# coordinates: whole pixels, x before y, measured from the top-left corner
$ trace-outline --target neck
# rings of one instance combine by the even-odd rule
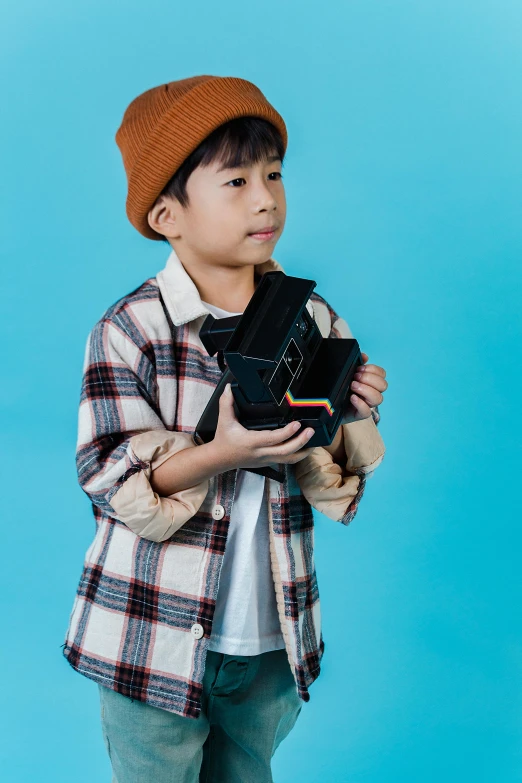
[[[226,267],[215,265],[186,264],[184,260],[183,265],[196,286],[202,300],[222,309],[232,312],[243,312],[251,298],[261,277],[255,270],[255,265],[248,265],[241,267]]]

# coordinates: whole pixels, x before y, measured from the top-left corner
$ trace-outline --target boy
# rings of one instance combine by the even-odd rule
[[[198,333],[209,311],[219,318],[243,312],[263,272],[284,269],[270,256],[285,223],[286,207],[281,168],[288,141],[284,121],[254,84],[235,77],[196,76],[147,90],[128,106],[116,136],[128,178],[127,214],[131,223],[147,238],[166,241],[171,249],[165,268],[107,309],[88,336],[84,362],[77,447],[78,481],[92,502],[97,532],[87,552],[62,652],[74,669],[98,683],[104,739],[117,783],[220,781],[228,783],[272,781],[271,757],[296,722],[311,683],[318,677],[323,651],[318,590],[313,557],[314,525],[312,507],[347,526],[354,517],[368,477],[382,460],[385,447],[377,428],[378,408],[387,385],[383,368],[365,363],[359,369],[359,386],[352,399],[356,421],[341,425],[330,447],[306,448],[311,431],[298,432],[299,424],[268,432],[245,430],[235,416],[230,389],[221,395],[217,430],[213,441],[197,446],[191,437],[221,375],[216,357],[207,355]],[[351,337],[347,323],[314,291],[307,305],[325,338]],[[268,464],[284,470],[283,483],[246,470]]]

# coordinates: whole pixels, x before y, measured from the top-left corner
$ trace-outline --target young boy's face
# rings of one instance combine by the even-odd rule
[[[149,213],[149,221],[154,229],[168,238],[182,260],[194,262],[231,266],[256,265],[270,258],[275,245],[282,233],[286,217],[286,203],[284,187],[281,176],[281,159],[275,154],[256,164],[223,170],[221,163],[215,162],[205,167],[199,166],[192,172],[187,181],[188,206],[184,209],[176,199],[161,196]],[[263,230],[268,226],[275,226],[275,232],[269,238],[257,238],[250,235]]]

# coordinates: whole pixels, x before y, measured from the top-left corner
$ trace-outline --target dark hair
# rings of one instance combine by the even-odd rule
[[[248,116],[233,119],[221,125],[208,135],[184,161],[163,189],[160,194],[175,198],[186,208],[189,203],[186,187],[187,181],[191,173],[200,165],[209,165],[216,160],[228,168],[250,165],[258,162],[272,154],[278,154],[282,162],[284,161],[284,143],[278,129],[271,123],[263,118]],[[170,243],[167,237],[163,237],[164,242]]]

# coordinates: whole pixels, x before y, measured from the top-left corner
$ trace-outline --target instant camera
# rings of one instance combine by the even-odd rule
[[[209,313],[200,330],[200,338],[209,355],[216,355],[222,375],[198,423],[192,440],[199,446],[214,439],[219,413],[219,399],[227,383],[231,384],[237,420],[247,429],[262,430],[281,428],[296,419],[302,423],[301,431],[310,426],[315,430],[305,447],[325,446],[331,443],[340,424],[353,420],[354,409],[349,400],[351,383],[357,367],[363,363],[357,339],[323,338],[317,325],[307,308],[307,303],[316,285],[316,281],[287,275],[279,270],[264,273],[243,314],[217,319]],[[247,469],[280,481],[284,481],[284,474],[269,466]]]

